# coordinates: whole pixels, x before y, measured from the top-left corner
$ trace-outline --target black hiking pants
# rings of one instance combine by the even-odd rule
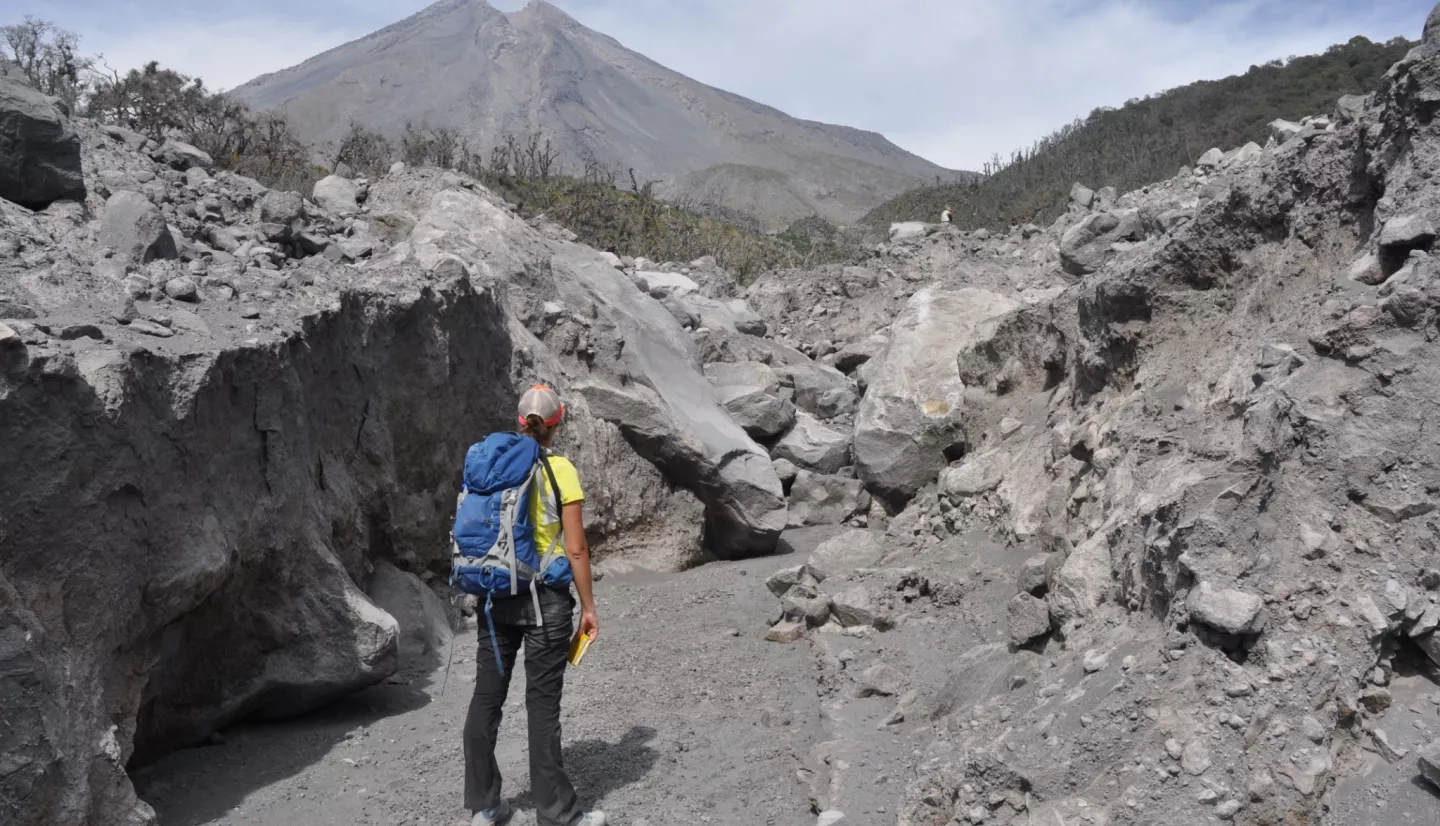
[[[494,626],[495,646],[481,604],[475,688],[463,732],[466,767],[465,804],[472,813],[493,808],[501,803],[502,777],[494,754],[511,676],[522,642],[525,650],[526,696],[531,797],[535,805],[539,826],[574,826],[585,814],[563,766],[560,717],[562,690],[572,636],[575,601],[570,592],[541,586],[539,590],[541,617],[535,619],[531,594],[494,599],[491,611]],[[496,646],[505,669],[502,676],[496,662]]]

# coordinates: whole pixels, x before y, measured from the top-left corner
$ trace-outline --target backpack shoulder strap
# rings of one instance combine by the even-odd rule
[[[563,517],[563,504],[557,478],[550,464],[548,452],[542,452],[540,461],[544,471],[550,483],[556,506],[557,517],[560,527],[541,557],[541,573],[543,573],[561,540],[564,534]]]
[[[549,461],[549,456],[548,452],[542,452],[540,460],[551,486],[558,515],[563,506],[560,489],[557,478],[554,473]]]

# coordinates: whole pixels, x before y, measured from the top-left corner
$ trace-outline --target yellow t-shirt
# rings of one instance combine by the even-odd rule
[[[538,495],[531,495],[531,520],[536,527],[535,536],[537,552],[543,556],[555,541],[554,553],[564,553],[563,538],[556,541],[562,532],[561,517],[561,505],[582,501],[585,497],[576,468],[567,458],[552,454],[547,457],[549,465],[559,489],[561,502],[556,505],[554,489],[549,476],[542,467],[535,481],[539,486]]]

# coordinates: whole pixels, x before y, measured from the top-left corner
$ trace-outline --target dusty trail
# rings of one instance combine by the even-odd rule
[[[605,808],[617,824],[812,824],[807,786],[796,775],[818,733],[815,660],[809,645],[779,646],[762,639],[776,606],[763,581],[772,570],[790,563],[784,556],[745,563],[721,563],[674,576],[635,574],[609,577],[597,586],[603,637],[583,666],[569,673],[564,706],[565,759],[584,800]],[[219,745],[181,751],[136,772],[141,795],[155,807],[164,825],[235,824],[334,826],[345,824],[457,824],[467,822],[462,807],[461,730],[473,683],[475,621],[470,620],[459,641],[447,691],[441,696],[442,669],[417,669],[300,721],[275,725],[242,725],[226,731]],[[523,670],[517,667],[501,735],[506,795],[521,811],[515,824],[532,824],[524,746]]]

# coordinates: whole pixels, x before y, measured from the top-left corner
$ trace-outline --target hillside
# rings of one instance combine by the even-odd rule
[[[575,172],[591,162],[659,181],[659,195],[681,202],[720,198],[720,206],[745,210],[772,228],[815,214],[837,222],[851,222],[881,202],[946,171],[873,133],[793,118],[777,110],[685,77],[587,28],[543,0],[535,0],[519,12],[504,14],[482,0],[443,0],[410,18],[285,70],[258,78],[234,90],[233,96],[257,109],[282,109],[302,139],[311,144],[335,143],[353,122],[395,137],[410,122],[453,128],[472,145],[488,149],[506,136],[541,134],[553,141],[561,166]],[[767,184],[755,193],[737,184],[757,175]]]
[[[1126,104],[1118,109],[1102,108],[994,164],[987,176],[972,183],[916,188],[880,206],[861,219],[867,225],[883,227],[894,221],[935,220],[947,203],[955,208],[957,223],[968,228],[1005,225],[1018,218],[1046,224],[1064,210],[1072,184],[1078,181],[1094,188],[1112,186],[1124,192],[1170,176],[1212,147],[1235,147],[1250,141],[1266,143],[1267,124],[1278,118],[1294,120],[1313,113],[1333,111],[1339,96],[1369,93],[1385,72],[1415,44],[1400,38],[1381,45],[1359,36],[1322,54],[1256,65],[1243,75],[1198,82]]]

